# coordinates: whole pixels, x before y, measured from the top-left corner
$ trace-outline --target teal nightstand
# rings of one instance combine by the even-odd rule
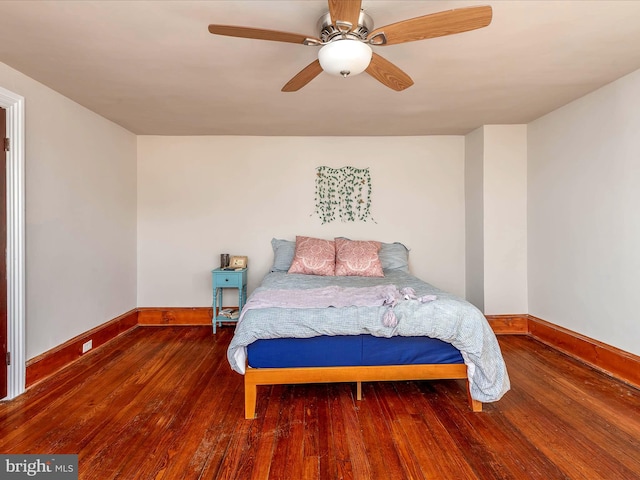
[[[212,317],[213,329],[213,333],[216,333],[218,322],[221,326],[222,321],[229,322],[234,322],[238,320],[219,315],[219,310],[223,308],[222,304],[224,288],[234,288],[238,289],[238,308],[240,312],[246,301],[247,293],[246,294],[247,278],[247,268],[239,270],[225,270],[219,268],[212,270],[213,306],[213,313]]]

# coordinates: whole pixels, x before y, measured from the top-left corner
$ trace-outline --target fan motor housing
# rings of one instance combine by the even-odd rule
[[[373,28],[373,21],[371,17],[362,10],[361,9],[358,21],[358,25],[354,27],[346,34],[337,28],[332,22],[331,17],[329,12],[323,15],[318,21],[317,25],[320,32],[319,36],[323,43],[331,42],[334,38],[344,36],[351,37],[358,40],[365,41],[368,35]]]

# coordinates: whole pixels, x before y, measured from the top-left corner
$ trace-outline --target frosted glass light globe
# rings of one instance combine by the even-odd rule
[[[372,57],[372,48],[367,44],[357,40],[345,39],[339,40],[335,40],[323,46],[318,53],[318,58],[321,66],[324,71],[332,75],[347,77],[362,73],[368,66]]]

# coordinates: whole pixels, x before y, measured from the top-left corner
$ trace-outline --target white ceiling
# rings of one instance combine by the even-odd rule
[[[48,1],[0,1],[0,60],[136,134],[175,135],[401,135],[464,134],[484,124],[515,124],[528,122],[640,67],[640,1],[550,0],[425,1],[363,0],[363,7],[378,27],[413,17],[466,6],[492,5],[493,21],[487,28],[450,36],[373,49],[410,75],[416,84],[401,93],[390,90],[366,74],[345,79],[322,74],[296,93],[281,93],[282,86],[300,70],[317,58],[317,47],[210,35],[207,28],[210,23],[249,26],[318,36],[316,21],[328,10],[326,0],[270,1],[113,1]]]

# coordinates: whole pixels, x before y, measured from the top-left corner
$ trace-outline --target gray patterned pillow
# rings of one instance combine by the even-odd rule
[[[269,272],[287,272],[292,264],[295,252],[295,241],[286,240],[273,238],[271,241],[272,248],[274,253],[274,262]]]
[[[397,242],[392,243],[381,243],[381,247],[378,254],[383,270],[392,270],[397,269],[409,273],[408,256],[409,250],[404,244]]]

